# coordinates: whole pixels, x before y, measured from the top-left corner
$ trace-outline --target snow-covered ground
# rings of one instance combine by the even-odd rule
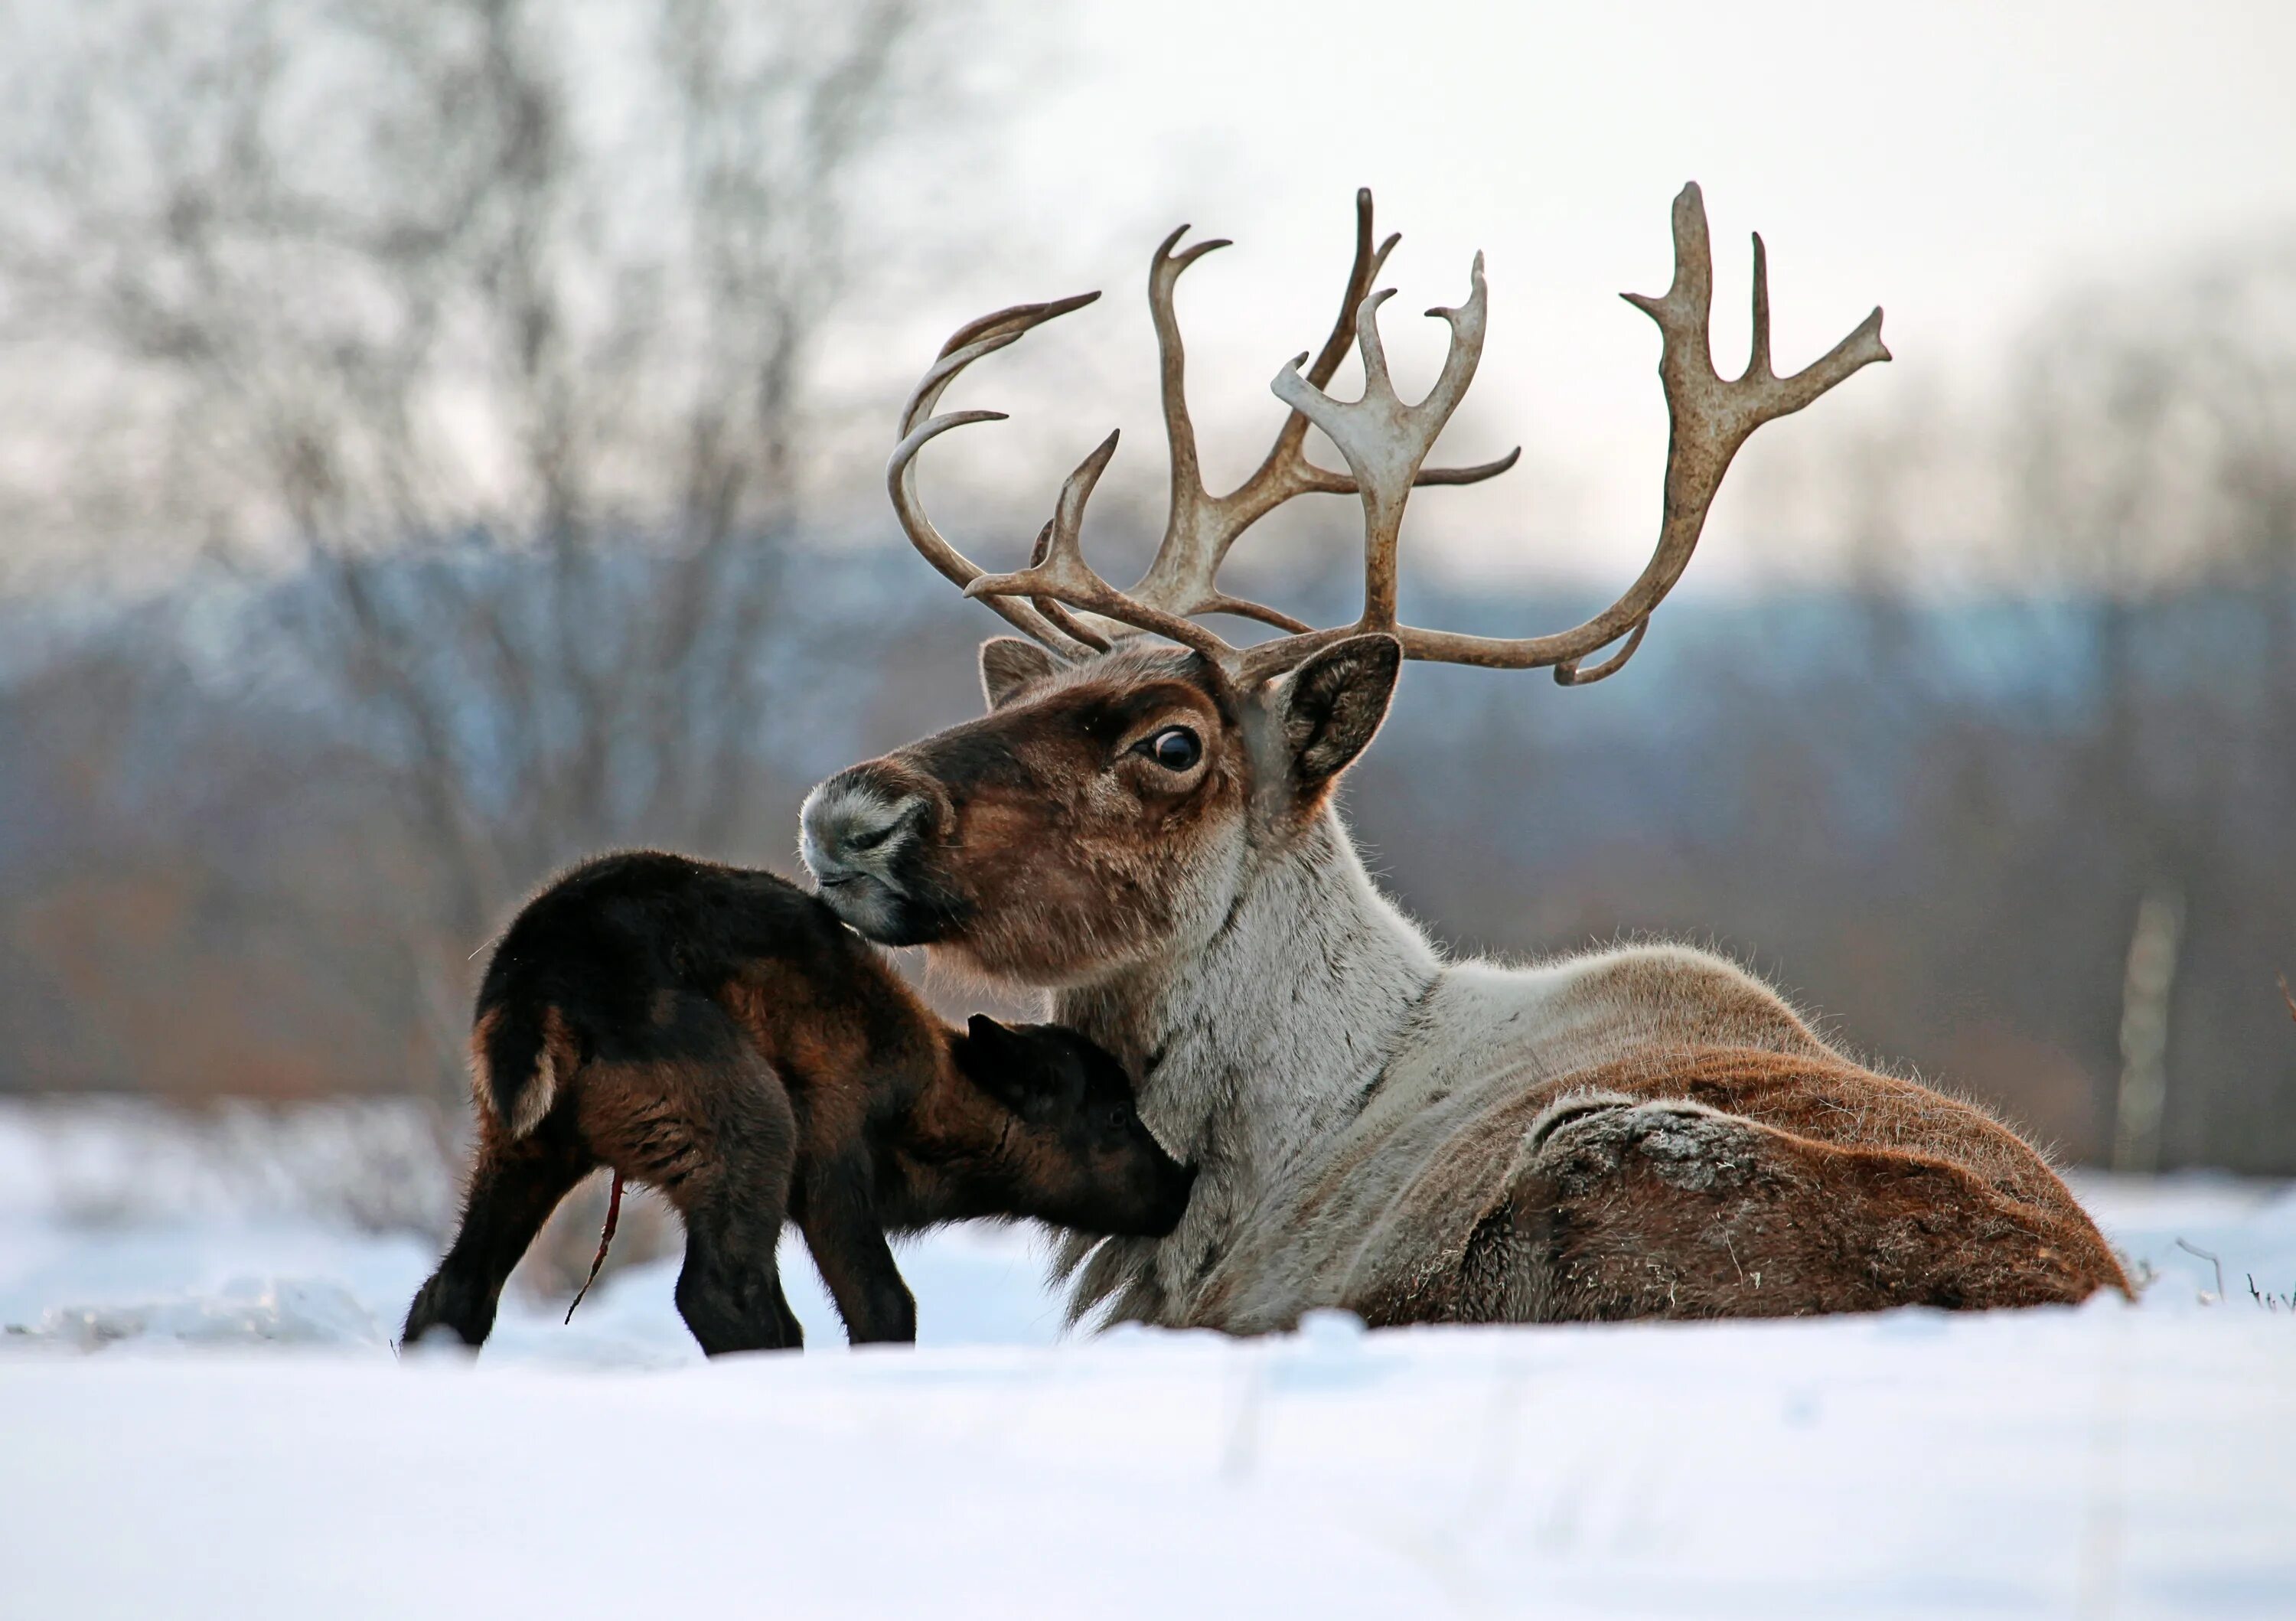
[[[2296,1188],[2194,1180],[2081,1184],[2113,1239],[2157,1275],[2141,1304],[1963,1318],[1921,1311],[1803,1323],[1364,1332],[1343,1317],[1259,1343],[1133,1330],[1064,1342],[1031,1239],[1010,1229],[949,1232],[906,1251],[924,1342],[915,1351],[845,1352],[799,1251],[788,1269],[809,1352],[702,1363],[670,1306],[671,1261],[618,1272],[562,1327],[559,1305],[512,1298],[484,1356],[392,1357],[387,1336],[432,1257],[420,1240],[363,1233],[278,1176],[250,1194],[138,1118],[0,1111],[0,1322],[20,1326],[0,1349],[0,1617],[734,1614],[810,1615],[2296,1616]]]

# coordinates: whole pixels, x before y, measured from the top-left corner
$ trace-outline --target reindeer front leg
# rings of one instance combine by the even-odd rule
[[[806,1169],[805,1184],[794,1207],[797,1220],[817,1268],[847,1328],[849,1343],[913,1343],[915,1339],[915,1302],[895,1263],[877,1207],[873,1171],[866,1154],[856,1151]]]

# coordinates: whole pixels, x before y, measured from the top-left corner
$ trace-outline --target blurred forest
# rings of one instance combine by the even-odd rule
[[[792,869],[795,806],[819,774],[974,710],[971,645],[992,627],[898,545],[888,514],[857,528],[814,454],[846,408],[817,373],[820,334],[863,306],[886,250],[859,200],[939,96],[947,23],[900,0],[748,8],[689,0],[591,12],[593,37],[569,38],[521,0],[196,1],[87,10],[10,84],[0,222],[0,523],[23,544],[0,544],[0,1091],[139,1091],[176,1100],[401,1093],[457,1102],[473,955],[540,877],[588,850],[651,842]],[[1401,900],[1459,946],[1527,954],[1649,932],[1714,942],[1775,978],[1858,1050],[1986,1099],[2081,1161],[2296,1172],[2296,1034],[2276,978],[2296,970],[2296,250],[2267,246],[2154,284],[2071,297],[2033,326],[1987,412],[1915,402],[1804,470],[1791,499],[1850,560],[1840,588],[1672,604],[1629,672],[1593,689],[1414,666],[1390,729],[1351,780],[1349,812]],[[1928,492],[1951,479],[1996,493],[2016,590],[1941,595],[1922,576]],[[1406,610],[1418,622],[1510,634],[1571,621],[1582,601],[1424,582]],[[1352,513],[1334,503],[1318,579],[1266,589],[1332,619],[1346,613]],[[1050,484],[1013,493],[1013,534],[1040,521]],[[907,240],[909,266],[964,243]],[[613,97],[583,76],[615,61]]]

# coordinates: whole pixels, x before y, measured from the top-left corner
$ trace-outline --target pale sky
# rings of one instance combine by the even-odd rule
[[[1613,295],[1663,290],[1669,276],[1668,203],[1685,178],[1702,183],[1715,230],[1718,361],[1726,375],[1742,364],[1750,229],[1768,242],[1779,369],[1806,364],[1881,303],[1896,364],[1867,370],[1803,416],[1765,428],[1731,479],[1741,496],[1766,446],[1889,404],[1891,390],[1981,389],[2004,345],[2060,289],[2166,272],[2213,250],[2296,225],[2296,4],[2256,3],[1677,4],[1614,6],[1341,0],[1079,0],[1012,15],[1057,86],[1022,115],[1009,169],[989,180],[1015,225],[1014,300],[1103,285],[1109,299],[1062,326],[1092,322],[1119,363],[1064,410],[970,433],[1025,435],[1071,463],[1111,424],[1125,427],[1130,476],[1161,479],[1142,277],[1153,241],[1181,218],[1238,243],[1192,270],[1182,292],[1195,407],[1213,472],[1240,473],[1257,457],[1280,412],[1267,390],[1275,364],[1321,340],[1346,263],[1354,186],[1374,186],[1382,228],[1402,231],[1385,329],[1406,384],[1431,379],[1442,331],[1416,312],[1461,297],[1472,251],[1488,254],[1491,331],[1475,392],[1439,459],[1473,460],[1523,441],[1532,477],[1415,503],[1419,532],[1456,561],[1617,575],[1636,566],[1655,520],[1665,430],[1652,326]],[[1036,351],[1067,340],[1053,327],[991,364],[1058,365]],[[1735,572],[1726,544],[1709,546],[1698,571],[1710,585]],[[987,370],[954,405],[1003,403]],[[1714,535],[1726,544],[1733,522],[1726,490]]]
[[[985,18],[940,47],[985,100],[978,122],[946,133],[944,160],[893,175],[879,221],[931,248],[911,285],[860,312],[824,359],[825,385],[868,405],[824,458],[881,529],[885,399],[926,365],[943,335],[991,307],[1101,287],[1107,298],[977,368],[947,404],[1013,408],[1014,420],[941,442],[925,476],[961,503],[1048,512],[1059,475],[1113,426],[1126,434],[1095,517],[1109,531],[1161,503],[1162,453],[1143,282],[1151,247],[1181,219],[1237,244],[1191,270],[1180,295],[1195,416],[1216,487],[1254,465],[1283,414],[1267,387],[1276,365],[1326,332],[1349,253],[1354,188],[1374,187],[1382,231],[1401,231],[1383,329],[1406,395],[1431,381],[1444,332],[1416,312],[1461,299],[1474,250],[1488,253],[1490,332],[1475,389],[1435,459],[1472,462],[1522,443],[1525,465],[1489,486],[1420,495],[1406,525],[1406,544],[1457,569],[1622,582],[1638,568],[1655,528],[1666,430],[1652,325],[1614,295],[1663,291],[1669,274],[1669,203],[1685,179],[1702,184],[1716,242],[1718,364],[1730,375],[1743,363],[1750,230],[1767,240],[1779,369],[1807,364],[1880,303],[1894,364],[1869,368],[1801,415],[1764,428],[1730,476],[1690,588],[1772,579],[1817,554],[1773,536],[1762,495],[1912,400],[1984,401],[2016,336],[2057,297],[2102,282],[2138,282],[2296,232],[2296,0],[1712,0],[1563,5],[1478,0],[976,0]],[[990,567],[1015,563],[1026,533],[979,551]]]

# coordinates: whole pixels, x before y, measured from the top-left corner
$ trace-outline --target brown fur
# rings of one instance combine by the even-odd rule
[[[1132,664],[1120,653],[1031,703],[1028,725],[995,714],[848,773],[857,784],[890,798],[914,796],[931,806],[931,840],[938,848],[965,853],[960,929],[934,937],[964,966],[992,980],[1032,985],[1062,984],[1080,965],[1103,965],[1138,937],[1159,937],[1176,926],[1192,867],[1241,815],[1249,783],[1231,692],[1209,664],[1185,680],[1171,677],[1168,658]],[[1140,741],[1175,724],[1193,727],[1207,742],[1205,757],[1194,770],[1175,775],[1131,752]],[[875,937],[905,944],[906,929],[863,929]],[[947,791],[946,780],[962,781],[961,795]]]
[[[474,1347],[490,1334],[501,1289],[552,1211],[581,1179],[603,1166],[628,1183],[652,1187],[678,1211],[686,1234],[686,1259],[676,1289],[678,1309],[707,1353],[800,1345],[802,1333],[781,1291],[775,1250],[794,1182],[798,1129],[789,1094],[755,1052],[703,1031],[697,1051],[645,1060],[585,1061],[560,1010],[546,1009],[541,1066],[552,1078],[547,1109],[526,1133],[484,1104],[476,1110],[477,1135],[462,1223],[448,1252],[411,1305],[401,1339],[411,1344],[441,1324]],[[476,1095],[487,1098],[485,1051],[498,1017],[490,1011],[477,1021],[472,1042]]]
[[[890,967],[814,898],[771,875],[639,851],[589,863],[537,897],[502,938],[482,987],[472,1044],[480,1132],[470,1199],[454,1248],[409,1311],[407,1339],[444,1322],[473,1345],[486,1338],[502,1283],[557,1199],[596,1167],[661,1192],[685,1220],[688,1247],[677,1305],[707,1351],[795,1346],[800,1336],[780,1290],[775,1252],[785,1213],[797,1223],[854,1340],[914,1339],[914,1305],[886,1244],[886,1232],[977,1216],[1033,1216],[1095,1232],[1167,1232],[1185,1204],[1189,1177],[1140,1123],[1121,1066],[1076,1033],[1041,1026],[1012,1030],[978,1015],[964,1031],[942,1025]]]
[[[1649,1053],[1578,1077],[1567,1090],[1529,1089],[1480,1119],[1402,1199],[1407,1219],[1450,1230],[1452,1239],[1405,1275],[1368,1278],[1348,1304],[1372,1322],[1792,1315],[1918,1304],[1971,1308],[2077,1301],[2100,1288],[2128,1288],[2119,1263],[2058,1179],[2017,1136],[1972,1106],[1837,1060],[1737,1047]]]
[[[988,975],[1053,990],[1056,1012],[1122,1054],[1144,1077],[1144,1102],[1206,1172],[1188,1216],[1170,1240],[1071,1247],[1078,1312],[1245,1331],[1283,1327],[1314,1305],[1347,1305],[1375,1322],[1785,1314],[1922,1302],[1969,1307],[2073,1301],[2128,1281],[2095,1228],[2035,1148],[1974,1106],[1863,1068],[1829,1048],[1772,989],[1719,959],[1676,947],[1624,948],[1521,971],[1447,963],[1373,888],[1328,801],[1332,783],[1375,730],[1396,674],[1393,641],[1372,635],[1333,643],[1291,676],[1245,693],[1201,657],[1136,643],[1070,667],[1013,642],[992,643],[982,661],[992,713],[840,774],[808,800],[805,850],[840,915],[872,937],[930,946]],[[1187,772],[1160,771],[1134,743],[1174,723],[1202,734],[1202,759]],[[916,834],[865,847],[852,838],[897,818]]]

